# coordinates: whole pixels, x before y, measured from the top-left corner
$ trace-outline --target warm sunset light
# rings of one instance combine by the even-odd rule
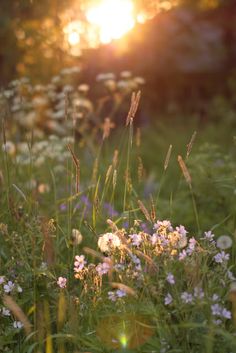
[[[133,28],[135,24],[134,5],[131,0],[102,0],[99,4],[88,9],[86,16],[89,23],[96,26],[99,32],[100,42],[104,44],[109,43],[114,39],[118,39],[122,37],[126,33]]]
[[[74,21],[72,22],[71,22],[64,28],[64,32],[67,38],[68,43],[72,46],[78,45],[80,42],[80,22]]]

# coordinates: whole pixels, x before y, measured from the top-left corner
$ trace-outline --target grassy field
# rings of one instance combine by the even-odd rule
[[[130,112],[115,129],[110,120],[95,128],[93,118],[87,126],[68,125],[69,118],[60,120],[53,134],[24,124],[24,118],[3,119],[0,179],[0,316],[0,352],[70,353],[125,352],[159,353],[176,352],[233,353],[236,348],[236,316],[235,235],[236,225],[235,200],[236,195],[235,172],[235,126],[232,109],[221,102],[221,113],[214,119],[210,116],[214,111],[209,109],[209,120],[203,125],[196,116],[153,116],[149,125],[140,128],[134,119],[139,97],[137,93],[134,97]],[[38,112],[39,104],[30,108]],[[89,108],[83,101],[82,107]],[[88,114],[81,109],[80,114]]]

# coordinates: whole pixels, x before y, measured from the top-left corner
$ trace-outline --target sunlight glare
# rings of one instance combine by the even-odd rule
[[[75,46],[79,44],[80,42],[80,27],[81,27],[79,22],[77,21],[72,21],[74,22],[70,22],[64,29],[64,33],[66,34],[68,43],[72,46]]]
[[[99,4],[88,9],[86,16],[89,23],[98,27],[99,33],[101,43],[106,44],[111,42],[112,40],[121,38],[125,34],[135,26],[134,6],[132,0],[102,0]]]

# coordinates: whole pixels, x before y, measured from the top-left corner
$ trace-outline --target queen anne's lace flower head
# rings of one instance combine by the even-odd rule
[[[98,241],[98,245],[99,249],[103,252],[109,252],[113,250],[116,248],[120,247],[121,243],[120,239],[116,234],[110,233],[105,233],[105,234],[99,237]]]

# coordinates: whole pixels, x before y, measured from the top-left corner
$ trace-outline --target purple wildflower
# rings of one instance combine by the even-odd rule
[[[193,298],[192,294],[187,292],[183,292],[181,295],[181,298],[183,302],[187,304],[187,303],[191,303],[193,302]]]
[[[172,285],[175,284],[175,279],[173,274],[172,273],[168,273],[167,277],[166,278],[167,282]]]
[[[173,299],[170,293],[168,293],[164,299],[164,304],[167,305],[171,304],[173,300]]]
[[[223,263],[228,261],[230,257],[230,255],[225,253],[226,252],[222,251],[221,252],[214,256],[214,259],[216,263]]]

